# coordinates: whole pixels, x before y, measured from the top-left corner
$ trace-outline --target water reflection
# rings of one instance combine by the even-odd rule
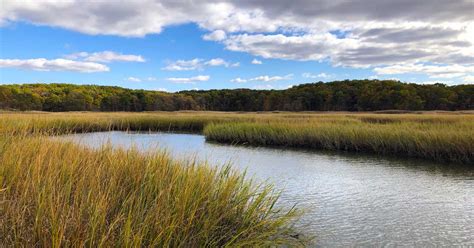
[[[386,245],[409,246],[433,246],[474,245],[474,170],[467,167],[437,164],[419,160],[398,159],[356,154],[233,146],[205,142],[204,136],[191,134],[147,133],[104,132],[72,135],[68,137],[88,146],[97,147],[108,141],[116,146],[125,147],[135,146],[139,149],[154,149],[165,146],[173,156],[207,160],[212,164],[225,164],[231,161],[234,167],[242,170],[246,169],[249,175],[260,180],[268,180],[283,190],[280,204],[291,206],[295,203],[307,210],[301,221],[301,225],[310,233],[314,234],[318,241],[318,246],[382,246]]]

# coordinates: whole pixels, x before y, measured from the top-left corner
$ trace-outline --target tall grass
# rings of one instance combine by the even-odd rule
[[[160,112],[138,113],[0,113],[0,132],[10,133],[21,132],[55,134],[70,132],[83,132],[117,130],[152,131],[181,131],[203,133],[207,139],[222,142],[269,146],[302,147],[320,149],[342,150],[423,158],[437,161],[470,164],[474,163],[474,115],[454,112],[450,113],[400,114],[346,113],[233,113],[211,112]]]
[[[201,132],[205,125],[211,122],[223,122],[234,117],[211,115],[195,115],[179,113],[155,113],[151,114],[147,113],[40,113],[7,113],[5,114],[0,114],[0,132],[10,133],[19,131],[23,132],[38,133],[48,133],[58,134],[68,132],[87,132],[117,130],[152,131],[180,131]]]
[[[297,147],[364,152],[386,155],[399,155],[407,157],[417,157],[436,161],[469,164],[474,164],[474,119],[470,117],[443,116],[439,117],[428,116],[360,116],[356,115],[326,120],[302,121],[298,123],[285,123],[279,122],[257,123],[209,124],[204,131],[206,139],[220,142],[266,146],[276,146]]]
[[[134,150],[120,150],[105,146],[97,150],[84,148],[71,143],[53,141],[42,135],[21,134],[11,135],[2,132],[0,139],[0,246],[11,247],[65,247],[127,247],[150,246],[167,247],[276,246],[280,245],[303,246],[304,242],[293,237],[293,224],[297,213],[293,208],[283,212],[274,205],[279,196],[267,185],[256,185],[228,167],[221,170],[198,162],[173,160],[164,152],[141,152]]]
[[[278,196],[269,185],[261,185],[245,180],[243,175],[229,168],[221,169],[197,162],[172,159],[164,152],[148,152],[116,149],[106,146],[99,149],[89,149],[70,143],[50,139],[47,135],[110,130],[177,131],[203,132],[207,139],[225,142],[269,146],[283,146],[370,152],[378,154],[394,154],[424,158],[439,161],[474,164],[474,115],[462,114],[442,114],[400,115],[333,113],[241,113],[237,114],[208,112],[171,113],[16,113],[0,112],[0,246],[39,246],[50,247],[73,246],[105,247],[166,246],[190,247],[201,246],[302,246],[306,241],[294,238],[293,224],[297,213],[294,209],[284,211],[274,206]]]

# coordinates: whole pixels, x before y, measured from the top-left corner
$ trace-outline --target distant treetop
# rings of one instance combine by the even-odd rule
[[[134,90],[111,86],[60,84],[35,84],[13,85],[0,85],[0,109],[15,110],[62,111],[166,111],[189,110],[234,111],[363,111],[390,110],[474,110],[474,85],[465,85],[447,86],[442,84],[426,85],[411,84],[390,80],[347,80],[325,83],[321,82],[298,85],[285,90],[261,90],[239,89],[201,90],[184,91],[172,93],[144,90]]]

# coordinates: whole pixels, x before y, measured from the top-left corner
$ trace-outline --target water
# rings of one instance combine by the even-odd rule
[[[97,147],[108,141],[116,146],[127,147],[134,146],[140,149],[155,149],[159,146],[165,148],[174,156],[181,158],[195,157],[201,160],[207,160],[213,164],[223,164],[232,161],[234,167],[242,170],[247,169],[247,173],[258,180],[267,180],[283,191],[280,203],[283,207],[295,205],[307,210],[300,222],[302,230],[316,237],[317,247],[373,246],[474,246],[474,169],[456,166],[445,166],[417,160],[390,159],[374,156],[334,153],[234,146],[211,143],[206,142],[202,135],[188,134],[105,132],[72,135],[68,137],[88,146]]]

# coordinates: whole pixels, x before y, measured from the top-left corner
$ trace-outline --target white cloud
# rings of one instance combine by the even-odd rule
[[[28,70],[45,71],[69,71],[89,73],[96,72],[106,72],[110,70],[106,65],[101,64],[93,62],[89,62],[77,61],[65,59],[54,59],[50,60],[43,58],[37,58],[35,59],[0,59],[0,67],[8,67],[24,69]]]
[[[204,41],[205,40],[216,41],[221,41],[227,38],[225,31],[221,30],[216,30],[212,32],[203,36]]]
[[[158,78],[152,77],[148,77],[141,79],[143,78],[133,77],[130,77],[126,78],[127,81],[134,82],[152,81],[156,81],[157,79]]]
[[[317,30],[319,28],[350,27],[354,24],[389,23],[400,23],[414,21],[425,23],[461,23],[472,21],[472,1],[434,1],[427,9],[425,0],[406,1],[401,3],[385,0],[346,1],[320,0],[316,4],[312,1],[298,0],[289,5],[284,1],[260,1],[224,0],[218,1],[204,0],[192,2],[186,1],[155,0],[125,1],[118,4],[112,1],[88,1],[72,0],[59,2],[54,0],[32,1],[3,0],[0,16],[3,23],[10,21],[25,21],[41,25],[47,25],[66,28],[89,34],[108,34],[126,36],[142,36],[155,33],[160,33],[165,26],[173,25],[190,22],[198,23],[203,28],[213,31],[219,30],[220,35],[215,36],[222,38],[222,32],[274,32],[279,29]]]
[[[220,58],[214,58],[216,59],[212,59],[204,63],[205,65],[214,66],[224,66],[228,67],[229,65],[229,63],[224,60]]]
[[[240,83],[244,83],[248,81],[248,80],[240,78],[241,77],[237,77],[237,78],[230,80],[231,82]]]
[[[410,73],[425,74],[430,76],[430,78],[454,78],[464,76],[469,73],[474,73],[474,66],[450,65],[427,65],[419,63],[417,64],[399,64],[390,66],[373,68],[375,72],[380,75],[389,74],[389,75],[396,74],[405,74]]]
[[[323,72],[324,73],[320,73],[316,75],[311,73],[303,73],[302,76],[304,78],[310,78],[315,79],[319,78],[326,79],[334,77],[334,75],[325,73]]]
[[[189,84],[193,84],[197,82],[201,82],[208,81],[210,78],[210,76],[206,75],[197,75],[199,76],[189,77],[183,77],[175,78],[177,77],[167,78],[167,80],[172,82],[175,83]]]
[[[170,92],[165,88],[156,88],[158,89],[154,89],[157,91]]]
[[[113,1],[89,1],[71,0],[58,2],[53,0],[35,1],[26,1],[4,0],[0,9],[0,23],[7,26],[9,22],[22,21],[39,25],[45,25],[64,28],[90,34],[104,34],[126,36],[142,36],[159,33],[167,26],[188,23],[195,23],[201,28],[210,32],[203,39],[220,42],[229,50],[246,52],[259,57],[292,60],[326,61],[336,66],[363,68],[384,67],[401,64],[439,64],[469,66],[474,64],[474,23],[472,0],[440,1],[430,1],[428,8],[425,0],[400,1],[384,0],[356,0],[352,1],[330,0],[309,1],[305,0],[297,0],[289,4],[284,0],[266,1],[232,0],[210,1],[212,0],[186,1],[154,0],[124,1],[119,4]],[[443,75],[437,76],[454,77],[461,74]]]
[[[169,62],[167,66],[163,67],[162,70],[175,71],[181,71],[200,70],[204,69],[206,67],[225,66],[223,67],[237,67],[241,64],[239,63],[231,63],[221,58],[215,58],[208,60],[207,61],[203,59],[195,58],[196,59],[188,60],[178,60],[173,62]]]
[[[140,82],[143,81],[139,78],[133,77],[129,77],[128,76],[127,81],[134,82]]]
[[[251,62],[252,64],[256,64],[259,65],[263,64],[263,62],[259,60],[254,58]]]
[[[250,81],[265,82],[269,82],[287,80],[292,79],[293,75],[294,74],[288,74],[284,76],[272,76],[264,75],[251,78],[247,79],[243,79],[239,77],[232,79],[231,82],[240,83],[245,83]]]
[[[271,76],[265,75],[256,77],[249,79],[249,81],[253,81],[268,82],[276,81],[287,80],[291,79],[293,76],[293,74],[287,74],[289,75],[281,76]]]
[[[107,63],[115,61],[130,62],[145,62],[145,60],[142,56],[138,55],[132,55],[122,54],[111,51],[105,51],[101,52],[93,52],[95,53],[81,52],[72,54],[65,56],[66,58],[73,59],[82,59],[86,61]]]
[[[162,68],[163,70],[174,71],[185,71],[201,69],[203,65],[202,64],[202,59],[194,58],[196,59],[188,60],[178,60],[174,62],[169,63],[167,66]]]
[[[252,88],[252,89],[263,90],[282,90],[287,89],[293,87],[293,85],[280,86],[276,86],[268,84],[264,84],[262,85],[257,85],[253,87]]]

